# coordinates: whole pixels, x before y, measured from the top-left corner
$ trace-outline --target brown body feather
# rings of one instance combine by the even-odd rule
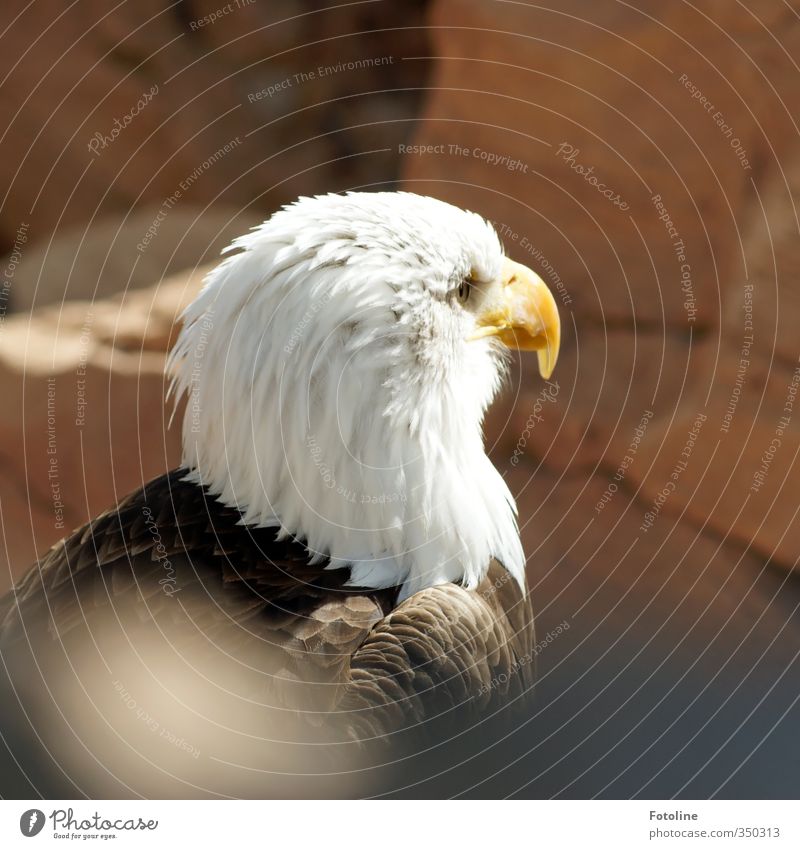
[[[497,563],[477,592],[450,585],[424,590],[396,607],[397,590],[363,590],[345,586],[350,571],[309,564],[307,551],[297,540],[276,541],[274,530],[242,526],[237,512],[220,504],[178,470],[157,479],[52,548],[0,603],[0,647],[5,667],[2,729],[10,768],[2,795],[231,796],[364,795],[412,783],[428,767],[417,753],[453,740],[461,758],[464,740],[477,733],[488,740],[488,723],[510,725],[527,710],[533,679],[533,630],[530,602]],[[405,761],[400,782],[395,764],[400,753]]]

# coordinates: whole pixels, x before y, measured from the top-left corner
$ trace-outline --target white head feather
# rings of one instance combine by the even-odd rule
[[[504,253],[495,231],[481,217],[425,196],[386,192],[301,198],[231,245],[232,254],[209,274],[199,295],[183,314],[183,327],[169,362],[177,391],[189,395],[183,425],[183,464],[224,503],[239,509],[246,524],[271,526],[302,540],[316,559],[331,558],[330,568],[350,567],[352,585],[371,587],[402,585],[401,598],[432,585],[455,580],[474,588],[486,574],[491,558],[497,558],[521,584],[525,568],[512,495],[484,452],[481,421],[501,382],[504,349],[495,339],[466,340],[475,325],[474,315],[454,296],[463,280],[492,281],[499,273]]]

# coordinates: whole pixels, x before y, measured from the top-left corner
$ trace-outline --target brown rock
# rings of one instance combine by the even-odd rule
[[[152,286],[154,282],[184,270],[215,261],[221,252],[232,240],[263,220],[261,216],[224,207],[200,208],[174,208],[162,219],[157,218],[161,207],[149,205],[118,219],[107,216],[101,221],[23,247],[16,261],[13,253],[0,260],[0,268],[12,269],[8,275],[10,307],[13,311],[26,311],[50,303],[60,303],[64,300],[98,300],[119,291]]]
[[[0,181],[4,187],[0,227],[0,254],[11,251],[19,225],[29,224],[28,240],[46,244],[54,230],[68,230],[108,216],[120,217],[133,208],[173,202],[173,207],[221,205],[262,215],[302,193],[318,193],[396,178],[397,142],[406,137],[427,68],[426,61],[404,62],[402,57],[425,55],[425,33],[419,26],[423,3],[336,4],[330,8],[313,8],[299,0],[231,4],[232,12],[208,19],[227,6],[214,0],[174,3],[146,0],[133,6],[88,0],[68,9],[56,0],[39,0],[35,7],[13,0],[5,8],[8,27],[4,32],[3,134],[0,143]]]
[[[179,427],[167,428],[171,405],[165,405],[164,362],[178,314],[198,288],[204,269],[179,275],[153,287],[94,302],[75,301],[8,318],[0,326],[0,387],[5,401],[0,422],[0,494],[3,516],[3,588],[56,540],[149,479],[176,465],[180,455]]]
[[[502,467],[518,465],[521,453],[540,461],[551,467],[573,473],[612,463],[613,448],[622,444],[645,413],[671,409],[685,394],[685,376],[689,365],[684,333],[666,333],[660,336],[623,329],[602,330],[586,323],[582,331],[575,333],[574,327],[566,326],[557,369],[547,383],[538,376],[535,357],[523,353],[512,369],[507,387],[487,414],[486,429],[490,449],[505,455]]]

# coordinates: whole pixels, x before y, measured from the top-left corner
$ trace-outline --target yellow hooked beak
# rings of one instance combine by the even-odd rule
[[[537,351],[540,374],[545,380],[551,376],[557,360],[560,344],[560,320],[556,303],[550,291],[538,275],[525,266],[505,258],[499,285],[487,294],[487,298],[476,318],[479,329],[469,337],[470,341],[495,335],[509,348]]]

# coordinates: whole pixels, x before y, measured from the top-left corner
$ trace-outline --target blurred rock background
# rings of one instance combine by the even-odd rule
[[[795,796],[800,792],[798,562],[800,552],[798,272],[800,268],[799,215],[800,3],[766,0],[746,4],[561,0],[542,4],[457,0],[329,6],[298,2],[200,2],[125,4],[110,10],[95,1],[70,6],[7,3],[4,66],[0,243],[6,251],[0,332],[2,552],[6,584],[64,532],[178,460],[177,430],[167,430],[162,369],[177,315],[223,244],[299,194],[353,188],[404,187],[474,209],[494,221],[511,256],[537,270],[553,288],[561,308],[565,342],[549,396],[527,358],[514,365],[510,390],[489,414],[487,440],[518,501],[542,644],[538,710],[516,740],[493,747],[464,779],[464,792],[479,795]],[[88,147],[127,116],[133,117],[105,147]],[[137,112],[137,102],[156,85],[158,92]],[[571,626],[552,641],[546,639],[565,620]]]

